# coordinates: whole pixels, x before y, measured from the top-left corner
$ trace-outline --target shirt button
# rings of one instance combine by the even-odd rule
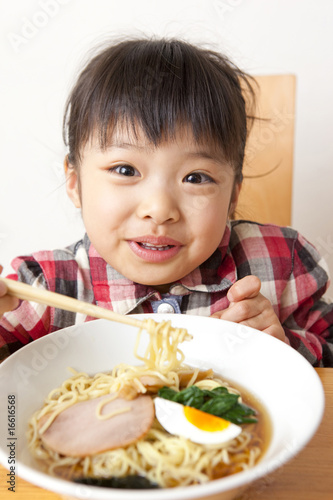
[[[175,311],[172,305],[168,303],[164,302],[165,303],[161,303],[157,308],[157,313],[163,314],[170,313],[174,313]]]

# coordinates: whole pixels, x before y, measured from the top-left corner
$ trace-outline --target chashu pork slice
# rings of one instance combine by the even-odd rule
[[[129,445],[143,437],[149,430],[153,422],[155,414],[153,399],[147,395],[140,396],[130,401],[119,397],[109,402],[105,403],[100,412],[103,417],[118,411],[125,411],[105,419],[98,418],[96,413],[98,405],[104,400],[110,399],[111,394],[76,403],[60,413],[46,430],[41,435],[42,441],[51,449],[61,454],[76,457],[82,457]],[[39,421],[39,430],[51,416],[50,412]]]

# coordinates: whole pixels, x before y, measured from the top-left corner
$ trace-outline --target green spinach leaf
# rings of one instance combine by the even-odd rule
[[[158,392],[158,396],[184,405],[193,407],[205,412],[222,418],[238,425],[257,422],[255,410],[244,404],[239,402],[239,395],[230,393],[226,387],[218,387],[211,390],[202,390],[196,386],[192,386],[180,391],[176,391],[168,387],[161,388]]]

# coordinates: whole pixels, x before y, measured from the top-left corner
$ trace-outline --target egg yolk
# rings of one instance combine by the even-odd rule
[[[204,431],[213,432],[225,430],[230,424],[230,422],[221,418],[207,413],[192,407],[188,406],[184,406],[184,414],[187,420],[195,426],[200,429]]]

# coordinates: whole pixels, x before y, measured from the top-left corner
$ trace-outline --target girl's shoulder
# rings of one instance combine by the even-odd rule
[[[291,227],[287,226],[281,226],[273,224],[264,224],[248,220],[239,219],[231,221],[231,235],[234,237],[238,237],[239,240],[244,240],[248,238],[255,238],[259,239],[263,238],[280,239],[294,241],[298,239],[300,235],[298,231]]]
[[[322,276],[323,281],[327,281],[328,277],[328,268],[325,260],[315,246],[296,230],[287,226],[281,226],[270,224],[262,224],[245,220],[236,220],[231,222],[230,227],[230,250],[237,264],[244,266],[246,262],[247,267],[255,270],[270,269],[269,274],[272,276],[289,276],[293,273],[315,273]]]
[[[37,280],[49,289],[53,289],[61,287],[60,283],[64,281],[77,281],[82,272],[89,272],[89,263],[88,252],[85,242],[85,237],[77,242],[63,248],[48,250],[37,251],[27,255],[16,257],[11,264],[19,280],[27,283],[32,284]]]

